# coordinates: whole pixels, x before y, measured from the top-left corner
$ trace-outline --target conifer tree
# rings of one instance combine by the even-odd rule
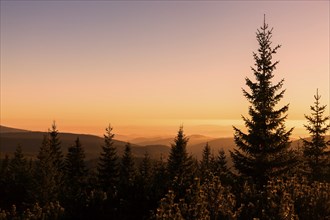
[[[181,176],[181,174],[184,174],[185,169],[188,165],[187,163],[189,159],[189,157],[186,148],[187,144],[189,140],[184,134],[183,131],[183,127],[181,126],[178,132],[177,136],[174,140],[174,144],[172,144],[170,153],[167,164],[167,168],[170,176],[173,178],[176,176]]]
[[[55,121],[54,120],[51,129],[50,128],[48,132],[49,134],[49,142],[53,157],[54,157],[54,164],[57,169],[60,172],[58,173],[63,172],[64,168],[64,158],[61,147],[61,142],[59,138],[59,135]]]
[[[39,152],[37,156],[36,165],[34,176],[36,197],[36,200],[42,204],[44,204],[48,202],[52,202],[58,200],[59,192],[56,177],[58,177],[58,169],[54,166],[55,162],[54,161],[55,159],[52,152],[53,152],[50,146],[50,140],[48,134],[44,135],[42,144],[40,148]]]
[[[134,183],[136,172],[133,157],[130,143],[127,143],[125,146],[124,154],[123,155],[120,166],[120,185],[125,191],[129,187]]]
[[[167,171],[171,182],[172,179],[172,186],[175,191],[177,191],[176,193],[180,198],[184,194],[186,189],[190,183],[193,178],[193,162],[192,158],[188,154],[186,148],[189,139],[185,135],[183,132],[183,127],[181,126],[175,139],[174,138],[174,143],[171,148],[170,154],[168,158],[167,167]]]
[[[306,139],[302,139],[303,143],[303,154],[306,159],[308,166],[311,170],[310,174],[313,180],[320,180],[324,178],[327,162],[327,158],[330,154],[330,151],[327,151],[327,146],[330,146],[330,140],[326,141],[325,138],[326,132],[330,129],[330,124],[328,124],[329,116],[323,117],[327,105],[321,105],[319,101],[321,97],[318,93],[318,89],[315,96],[314,94],[315,101],[313,106],[309,106],[312,112],[311,115],[304,115],[308,122],[308,124],[304,126],[309,133],[311,137],[310,141]]]
[[[5,155],[5,158],[3,159],[0,171],[0,207],[7,208],[13,204],[16,204],[19,209],[21,209],[23,203],[31,202],[32,196],[31,188],[32,184],[32,179],[29,167],[27,164],[27,161],[24,156],[20,145],[19,144],[15,151],[12,159],[10,159],[8,155]]]
[[[207,142],[203,149],[201,164],[201,169],[204,170],[208,170],[210,169],[211,155],[212,157],[211,153],[211,149],[208,143]]]
[[[146,214],[150,210],[150,206],[154,203],[152,203],[153,195],[155,195],[155,193],[153,189],[152,190],[153,184],[153,179],[154,175],[153,171],[152,162],[148,152],[146,152],[142,161],[139,167],[139,170],[136,183],[137,183],[136,187],[135,188],[136,192],[137,204],[140,208],[139,209]]]
[[[212,160],[211,149],[208,143],[207,142],[203,149],[202,158],[201,163],[200,161],[200,166],[201,180],[204,181],[205,179],[205,178],[209,177],[209,176],[212,171]]]
[[[153,169],[153,173],[152,186],[153,197],[155,200],[155,202],[158,202],[164,195],[167,191],[167,184],[169,181],[169,176],[167,172],[167,169],[166,164],[163,158],[163,157],[162,153],[159,160],[155,162]]]
[[[239,128],[234,127],[235,134],[234,135],[235,142],[238,148],[234,150],[231,154],[235,167],[243,176],[251,176],[257,183],[264,184],[270,177],[279,175],[290,169],[295,161],[289,150],[290,145],[289,138],[293,128],[287,131],[284,124],[287,117],[286,113],[289,107],[288,104],[276,110],[276,105],[283,97],[285,90],[281,90],[284,80],[283,79],[273,85],[272,80],[274,76],[273,72],[276,68],[278,61],[273,62],[272,57],[280,47],[280,44],[272,48],[271,44],[272,32],[273,29],[269,29],[265,21],[255,35],[259,44],[258,53],[253,53],[256,66],[251,68],[256,79],[255,82],[246,77],[246,84],[251,91],[249,92],[243,89],[244,95],[250,103],[249,110],[249,114],[251,118],[242,117],[245,123],[247,129],[247,133],[242,132]]]
[[[226,185],[230,184],[233,179],[233,174],[228,167],[227,158],[224,149],[220,149],[214,163],[215,163],[215,172],[217,176],[218,176],[222,183],[222,184]]]
[[[223,149],[220,149],[218,153],[218,156],[217,156],[215,161],[216,165],[216,170],[219,174],[226,173],[230,170],[228,169],[227,164],[227,160],[225,152]]]
[[[6,154],[4,159],[2,159],[1,167],[0,172],[0,177],[1,179],[8,173],[9,169],[9,160],[10,162],[8,154]]]
[[[52,128],[48,130],[49,146],[50,145],[51,154],[53,158],[54,167],[56,170],[55,174],[56,174],[55,178],[57,190],[59,194],[59,198],[61,198],[65,196],[63,191],[64,189],[64,184],[65,180],[64,177],[65,165],[64,158],[61,147],[61,142],[59,137],[59,133],[55,122],[54,120],[53,123],[51,127]]]
[[[110,196],[114,196],[116,192],[116,188],[118,183],[119,168],[117,152],[116,148],[112,145],[114,144],[113,140],[114,134],[112,133],[112,129],[113,129],[110,124],[109,125],[106,129],[106,133],[104,135],[104,144],[102,147],[102,151],[100,155],[98,164],[97,168],[98,172],[98,181],[102,189],[107,192],[110,193]]]
[[[152,176],[152,162],[150,156],[148,152],[147,151],[144,155],[143,159],[139,167],[139,175],[141,178],[144,185],[151,182],[150,181],[150,180]]]
[[[84,148],[83,150],[82,146],[78,136],[77,138],[74,145],[68,149],[68,153],[66,157],[65,165],[66,175],[66,179],[71,189],[74,190],[75,194],[82,193],[83,189],[86,184],[87,169],[84,161],[85,157]]]
[[[87,170],[84,159],[85,159],[85,154],[78,136],[73,146],[69,147],[65,162],[66,186],[65,201],[65,206],[67,209],[67,214],[71,216],[71,217],[80,218],[82,217],[82,210],[79,210],[84,207],[86,198],[85,192],[87,183]]]
[[[147,204],[150,200],[151,194],[153,193],[152,190],[152,184],[153,172],[152,161],[147,151],[144,155],[143,159],[139,167],[137,179],[137,190],[138,190],[137,194],[140,201],[144,203],[143,205],[144,209],[148,209],[148,204]]]
[[[136,196],[136,195],[141,192],[137,192],[135,188],[136,186],[136,173],[133,155],[132,154],[131,145],[130,143],[126,143],[123,156],[122,156],[120,165],[119,188],[120,206],[120,215],[121,215],[123,219],[131,219],[135,217],[137,217],[136,216],[137,208],[136,210],[137,205],[134,200]]]
[[[5,198],[9,197],[10,191],[9,193],[10,177],[9,166],[10,160],[8,154],[6,154],[4,159],[2,160],[0,172],[0,207],[4,207],[3,208],[9,205],[12,205],[9,203],[3,198]]]
[[[19,207],[24,203],[28,203],[32,201],[32,196],[31,192],[32,188],[32,178],[31,173],[29,169],[28,163],[22,152],[22,147],[19,145],[16,149],[13,159],[10,161],[9,165],[10,181],[9,186],[11,190],[8,199],[10,199],[13,204],[15,203],[17,207]]]

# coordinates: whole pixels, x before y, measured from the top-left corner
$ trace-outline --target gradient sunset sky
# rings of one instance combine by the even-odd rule
[[[217,137],[233,136],[231,125],[243,126],[241,115],[248,116],[247,112],[249,104],[243,95],[241,88],[247,89],[244,77],[254,78],[250,67],[255,64],[251,53],[259,48],[254,34],[262,24],[264,15],[268,24],[273,28],[273,45],[282,44],[274,60],[281,60],[275,73],[274,83],[284,78],[285,95],[278,107],[290,102],[288,114],[287,127],[296,127],[292,137],[304,136],[304,114],[310,114],[309,106],[314,102],[313,96],[318,88],[321,95],[321,103],[329,106],[329,74],[329,1],[199,1],[160,1],[156,2],[146,1],[113,1],[1,1],[1,124],[7,126],[44,131],[56,120],[59,130],[101,135],[108,123],[112,124],[115,133],[141,136],[156,135],[174,135],[182,123],[187,134],[197,133]],[[325,114],[329,114],[328,107]]]

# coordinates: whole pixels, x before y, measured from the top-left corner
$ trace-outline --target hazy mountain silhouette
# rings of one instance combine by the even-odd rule
[[[14,128],[9,127],[0,125],[0,133],[13,133],[24,132],[28,132],[30,131],[26,130]]]
[[[228,151],[233,149],[235,146],[234,139],[232,138],[218,138],[210,141],[208,141],[208,143],[211,148],[211,152],[213,152],[215,156],[216,155],[220,149],[224,149],[224,150],[226,153],[226,155]],[[188,144],[187,149],[188,152],[192,154],[197,156],[198,159],[201,159],[203,149],[206,144],[206,142],[200,142],[202,143],[192,144]]]
[[[135,144],[142,145],[165,145],[170,147],[171,145],[174,141],[174,136],[172,137],[155,137],[149,138],[141,137],[130,140],[130,142]],[[201,143],[205,143],[209,141],[214,140],[215,138],[207,136],[196,134],[188,136],[189,140],[188,144],[191,145],[195,145]]]
[[[44,136],[46,132],[27,131],[19,129],[14,129],[6,127],[5,131],[10,131],[8,132],[2,132],[0,140],[0,151],[2,156],[6,154],[12,155],[18,145],[21,145],[23,152],[26,156],[34,158],[37,154],[41,145]],[[85,151],[86,157],[87,160],[99,157],[101,150],[101,146],[103,143],[103,138],[98,136],[85,134],[63,133],[60,132],[59,135],[62,145],[63,153],[66,154],[69,147],[73,145],[76,138],[79,137],[80,140]],[[162,154],[166,158],[170,150],[168,146],[156,144],[152,145],[144,146],[132,144],[132,152],[135,157],[143,157],[146,151],[150,154],[151,158],[159,159]],[[118,140],[114,140],[114,145],[117,149],[118,155],[120,156],[123,154],[126,142]],[[15,132],[16,130],[21,132]]]
[[[31,131],[3,126],[0,125],[0,146],[1,158],[6,154],[12,155],[18,145],[22,145],[23,152],[26,156],[34,158],[37,154],[41,145],[43,137],[46,132]],[[174,137],[163,138],[159,137],[149,138],[134,138],[130,140],[134,157],[142,158],[147,151],[152,159],[159,159],[161,155],[166,159],[170,151],[170,147],[173,142]],[[202,157],[202,152],[205,145],[208,142],[214,155],[217,155],[219,150],[223,148],[226,154],[230,166],[231,164],[229,150],[233,150],[235,146],[234,139],[232,138],[214,138],[202,135],[196,135],[189,135],[189,141],[187,147],[187,152],[192,154],[196,158],[200,160]],[[64,154],[66,154],[68,147],[72,146],[76,138],[79,137],[85,152],[87,160],[98,158],[101,151],[101,146],[103,143],[103,138],[95,135],[68,133],[61,133],[60,131],[59,136],[61,140]],[[115,138],[114,144],[120,157],[124,151],[126,141],[116,140]],[[302,145],[301,140],[293,140],[291,146],[295,148]],[[128,136],[115,135],[115,137],[124,137],[128,140]],[[327,141],[330,139],[330,135],[326,136]]]

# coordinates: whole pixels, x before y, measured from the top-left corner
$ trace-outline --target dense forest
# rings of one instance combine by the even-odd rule
[[[276,108],[286,90],[282,90],[284,79],[274,84],[272,81],[278,61],[273,62],[272,57],[281,46],[271,47],[272,29],[264,22],[255,35],[259,45],[258,52],[253,54],[256,63],[252,69],[255,79],[246,78],[246,84],[249,90],[242,90],[249,103],[249,117],[242,116],[246,127],[246,133],[234,127],[234,136],[236,147],[230,154],[231,158],[227,158],[223,150],[214,153],[210,145],[205,143],[202,160],[198,160],[192,155],[188,154],[186,147],[189,141],[181,125],[173,141],[168,158],[151,159],[147,151],[141,161],[134,160],[130,143],[126,144],[124,153],[120,158],[113,144],[114,133],[111,124],[106,128],[96,167],[92,168],[86,164],[84,146],[78,137],[72,141],[72,145],[64,155],[55,121],[40,144],[40,148],[36,159],[27,160],[21,146],[17,146],[15,154],[11,157],[5,156],[0,162],[0,220],[13,219],[135,219],[330,219],[330,152],[328,147],[330,142],[325,139],[326,133],[330,128],[329,117],[324,116],[326,106],[321,104],[318,90],[314,96],[315,101],[311,106],[309,114],[305,115],[306,121],[305,127],[311,139],[302,139],[302,146],[295,148],[290,147],[290,136],[293,128],[286,129],[285,125],[289,104]],[[233,161],[234,167],[228,167],[228,159]]]

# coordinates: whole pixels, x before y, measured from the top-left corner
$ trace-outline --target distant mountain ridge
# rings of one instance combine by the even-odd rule
[[[11,133],[26,132],[30,132],[27,130],[20,129],[8,127],[6,126],[0,125],[0,133]]]
[[[13,154],[17,146],[21,145],[24,154],[30,157],[35,157],[37,154],[41,145],[43,137],[47,132],[39,132],[0,126],[0,156],[2,157],[6,154]],[[131,143],[133,155],[138,158],[142,158],[147,151],[152,159],[158,159],[162,156],[165,160],[170,152],[170,147],[174,140],[176,133],[170,138],[142,138],[144,137],[127,140]],[[200,160],[202,157],[202,150],[207,142],[211,148],[211,152],[217,155],[219,150],[223,149],[227,156],[228,161],[230,164],[230,155],[229,151],[232,151],[236,146],[233,138],[214,138],[201,135],[188,135],[189,141],[187,147],[187,152],[191,154],[196,158]],[[59,137],[62,143],[63,153],[66,154],[68,147],[72,146],[76,138],[79,137],[86,154],[86,159],[94,159],[99,157],[103,143],[103,138],[95,135],[85,134],[63,133],[59,132]],[[114,139],[114,145],[117,149],[118,154],[122,155],[127,142]],[[302,145],[302,140],[293,140],[291,145],[294,149]],[[330,134],[325,137],[328,141],[330,138]]]
[[[159,144],[169,146],[174,143],[175,133],[173,137],[159,137],[145,138],[143,137],[131,139],[130,142],[140,145],[150,145]],[[213,140],[217,138],[196,134],[192,134],[194,135],[188,135],[189,142],[187,142],[191,145],[193,145],[201,143],[205,143]]]
[[[17,147],[17,146],[21,146],[24,154],[31,158],[35,158],[39,151],[44,136],[47,132],[32,131],[28,131],[20,129],[12,128],[1,126],[2,131],[0,134],[0,149],[1,157],[7,154],[12,155]],[[103,138],[93,135],[85,134],[63,133],[59,132],[59,136],[64,156],[66,154],[69,147],[73,145],[78,136],[84,149],[87,160],[92,159],[98,158],[102,150],[101,147],[104,142]],[[166,158],[170,150],[168,146],[156,144],[152,145],[140,146],[142,145],[131,144],[132,148],[132,152],[135,157],[142,158],[147,151],[151,157],[151,158],[158,159],[162,156]],[[114,139],[114,146],[117,148],[117,152],[120,157],[123,154],[125,146],[127,142],[122,141]]]

